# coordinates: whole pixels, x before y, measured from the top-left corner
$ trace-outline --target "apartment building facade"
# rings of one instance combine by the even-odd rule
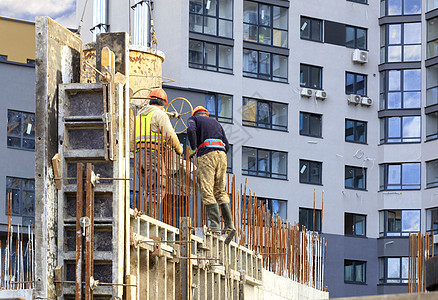
[[[195,106],[203,105],[222,123],[232,145],[229,161],[229,172],[235,174],[237,182],[247,182],[257,197],[283,218],[323,233],[328,240],[327,283],[331,297],[382,294],[407,292],[408,232],[432,232],[438,228],[438,155],[437,151],[438,125],[438,47],[438,1],[428,0],[342,0],[330,1],[242,0],[132,1],[128,4],[117,1],[94,0],[85,9],[82,38],[90,43],[98,32],[128,31],[133,43],[149,46],[151,40],[147,25],[152,23],[158,42],[157,47],[167,55],[163,67],[164,86],[170,98],[185,97]],[[83,15],[85,2],[77,2],[77,16]]]

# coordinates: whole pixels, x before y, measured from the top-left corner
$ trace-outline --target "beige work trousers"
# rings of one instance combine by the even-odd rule
[[[204,205],[214,204],[216,203],[219,205],[231,202],[226,191],[226,181],[227,159],[225,151],[215,150],[197,158],[197,172],[198,184],[201,195],[201,199]]]

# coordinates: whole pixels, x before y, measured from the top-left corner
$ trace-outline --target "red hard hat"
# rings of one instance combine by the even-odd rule
[[[197,106],[193,111],[192,116],[194,116],[197,112],[202,111],[204,111],[206,113],[207,117],[209,116],[209,112],[208,111],[205,107],[201,106]]]
[[[160,99],[166,102],[165,103],[167,106],[167,95],[165,91],[161,88],[157,88],[153,90],[152,90],[150,94],[149,93],[149,98],[153,98],[152,97]]]

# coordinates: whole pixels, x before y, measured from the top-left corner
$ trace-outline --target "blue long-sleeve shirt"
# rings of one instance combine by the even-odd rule
[[[193,150],[197,149],[206,139],[218,139],[222,140],[225,145],[225,149],[208,147],[203,147],[198,151],[197,155],[201,156],[212,151],[219,150],[223,151],[228,152],[229,148],[229,143],[227,139],[224,131],[222,127],[218,121],[212,118],[204,116],[193,116],[188,119],[188,127],[187,132],[190,145]]]

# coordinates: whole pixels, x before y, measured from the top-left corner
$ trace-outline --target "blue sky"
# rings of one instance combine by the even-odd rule
[[[76,24],[76,0],[0,0],[0,16],[21,19],[31,21],[35,21],[35,16],[48,16],[50,17],[64,26],[71,28],[77,28],[79,24]]]

